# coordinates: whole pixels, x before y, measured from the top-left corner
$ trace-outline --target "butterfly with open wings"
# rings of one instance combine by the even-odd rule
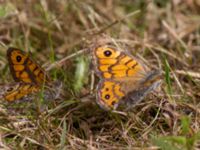
[[[91,47],[92,55],[92,62],[95,69],[95,73],[99,76],[100,80],[98,84],[96,95],[97,102],[100,106],[102,108],[106,110],[115,109],[121,104],[127,104],[129,107],[139,102],[149,93],[157,88],[160,84],[160,78],[159,80],[160,71],[152,71],[148,69],[141,63],[135,58],[127,52],[119,49],[111,44],[106,42],[97,42]]]

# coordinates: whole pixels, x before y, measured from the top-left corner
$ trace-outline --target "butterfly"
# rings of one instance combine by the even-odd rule
[[[5,99],[6,101],[11,102],[25,98],[30,94],[40,92],[44,84],[46,85],[51,82],[50,78],[47,74],[30,56],[30,54],[23,51],[19,49],[10,47],[7,51],[7,56],[9,67],[10,70],[15,82],[10,84],[4,85],[0,92],[0,97],[1,99]]]
[[[100,80],[97,87],[96,97],[97,105],[98,103],[102,109],[108,110],[113,109],[117,109],[119,105],[124,104],[128,105],[130,107],[141,101],[146,95],[157,88],[160,84],[160,80],[158,80],[158,76],[160,75],[160,71],[151,71],[126,51],[123,51],[116,47],[112,45],[103,43],[93,47],[92,50],[92,62],[95,69],[95,73],[99,76]]]

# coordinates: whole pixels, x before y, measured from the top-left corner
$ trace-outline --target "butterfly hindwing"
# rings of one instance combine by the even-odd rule
[[[120,99],[125,96],[125,93],[121,90],[120,85],[120,84],[114,81],[104,80],[103,80],[99,82],[97,90],[97,102],[103,109],[107,109],[117,107],[117,103],[118,104]]]
[[[15,83],[5,85],[2,87],[1,88],[0,98],[5,100],[9,102],[13,102],[14,101],[19,100],[32,93],[37,92],[39,91],[39,87],[37,85],[26,83],[19,82],[18,84],[17,82]]]

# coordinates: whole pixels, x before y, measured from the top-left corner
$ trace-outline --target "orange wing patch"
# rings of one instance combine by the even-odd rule
[[[18,82],[32,83],[39,85],[43,84],[45,81],[49,80],[44,70],[35,62],[30,58],[29,54],[28,54],[24,52],[19,49],[13,48],[9,48],[7,52],[7,56],[9,64],[9,67],[11,71],[11,73],[15,81]]]

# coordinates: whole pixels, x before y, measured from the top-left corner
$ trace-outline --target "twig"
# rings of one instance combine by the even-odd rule
[[[46,71],[48,71],[56,67],[61,67],[64,63],[66,61],[78,55],[82,54],[88,50],[89,49],[84,49],[80,50],[68,56],[67,56],[60,60],[55,62],[48,67],[47,66]]]

